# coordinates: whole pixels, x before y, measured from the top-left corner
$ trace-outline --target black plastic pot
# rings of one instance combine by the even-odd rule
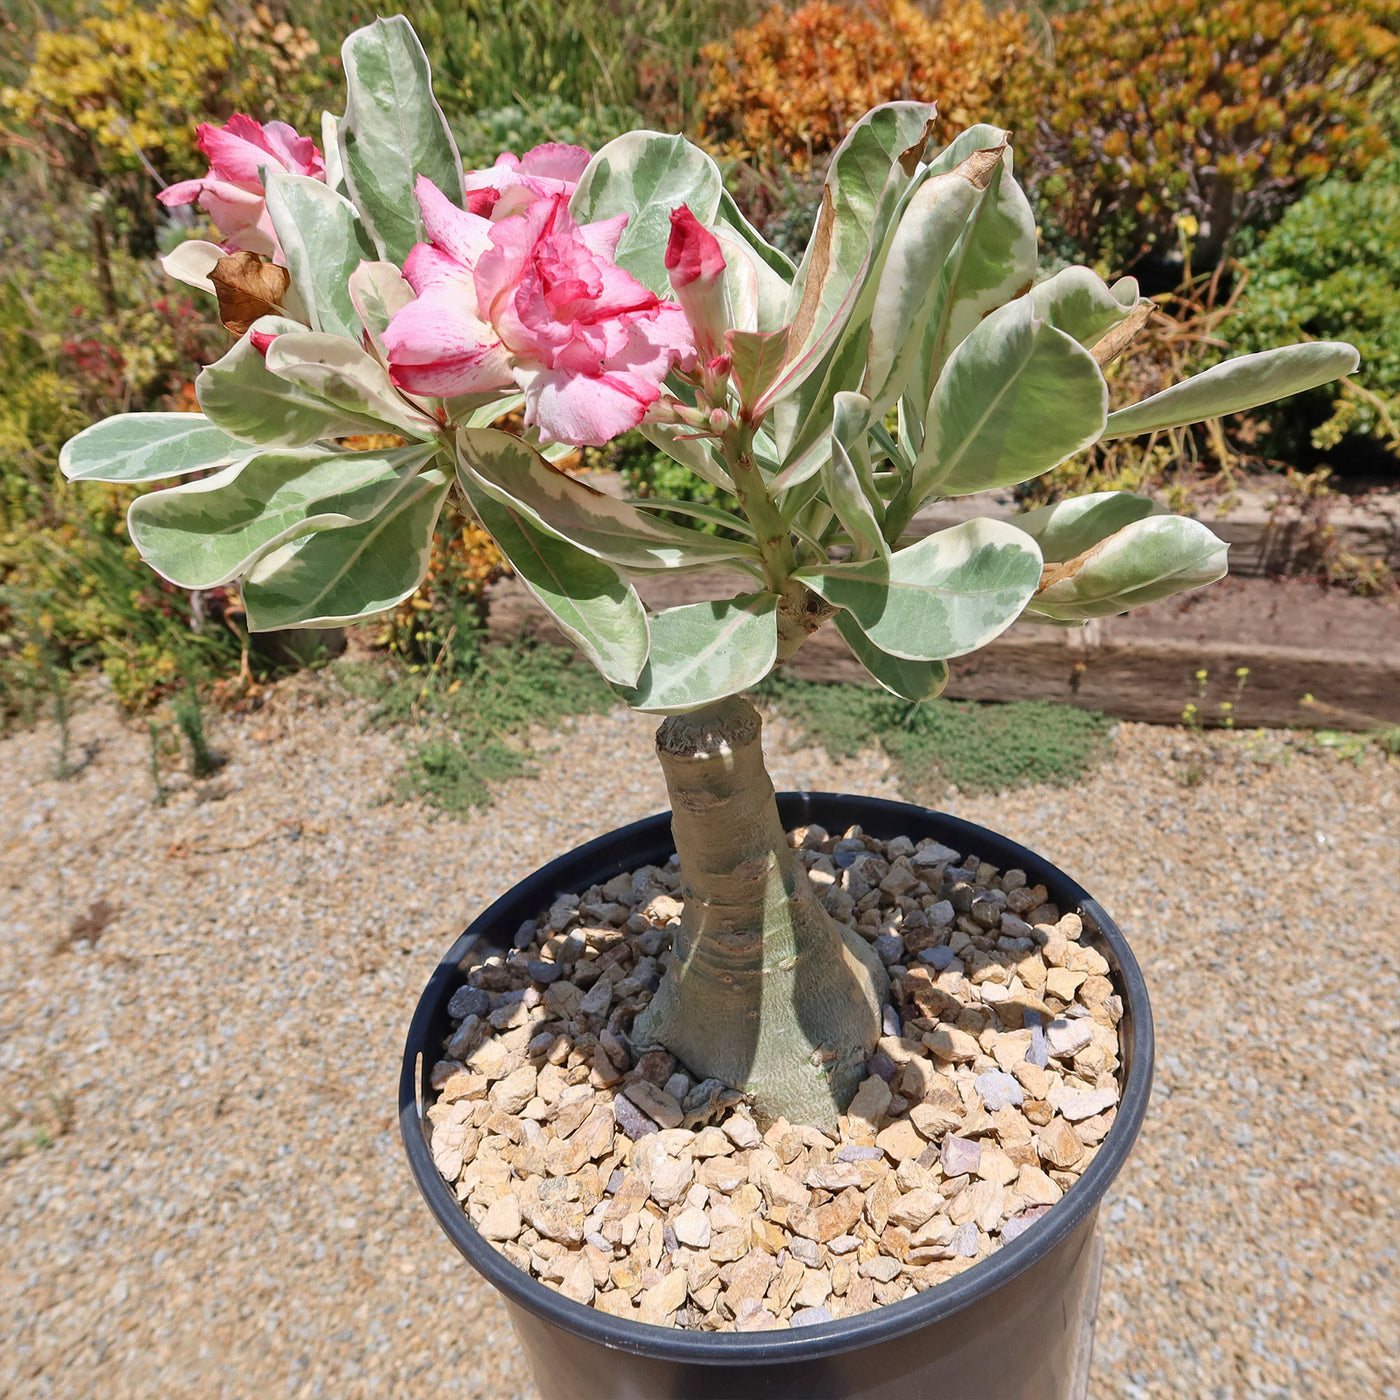
[[[916,806],[878,799],[821,793],[786,793],[777,798],[785,828],[816,822],[836,832],[856,822],[875,837],[931,838],[1004,868],[1020,868],[1063,909],[1084,909],[1098,925],[1125,1010],[1118,1032],[1126,1081],[1115,1123],[1082,1178],[1046,1215],[983,1262],[914,1298],[822,1325],[760,1333],[687,1331],[624,1321],[567,1299],[521,1272],[477,1233],[431,1158],[423,1118],[428,1076],[448,1033],[447,1002],[464,979],[460,964],[477,940],[506,949],[523,919],[533,918],[562,892],[576,892],[648,863],[663,864],[673,852],[668,812],[616,830],[545,865],[493,903],[446,953],[423,993],[408,1033],[400,1090],[400,1125],[412,1170],[424,1198],[453,1244],[502,1294],[544,1400],[743,1400],[748,1396],[810,1400],[1068,1400],[1081,1382],[1097,1296],[1094,1230],[1100,1201],[1126,1160],[1146,1112],[1152,1076],[1153,1036],[1147,992],[1137,963],[1117,928],[1087,891],[1035,853],[984,828]]]

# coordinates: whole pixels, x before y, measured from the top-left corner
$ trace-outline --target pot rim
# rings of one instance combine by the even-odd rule
[[[956,1276],[910,1298],[827,1323],[763,1332],[688,1330],[626,1320],[571,1300],[527,1275],[480,1235],[432,1160],[423,1113],[428,1074],[439,1055],[428,1046],[432,1023],[461,981],[460,962],[489,927],[504,922],[512,926],[544,909],[558,893],[588,886],[652,861],[644,852],[670,842],[668,811],[619,827],[547,862],[495,900],[452,945],[429,978],[409,1026],[400,1081],[399,1114],[404,1144],[418,1188],[445,1233],[467,1260],[511,1302],[571,1333],[612,1348],[676,1363],[735,1365],[816,1360],[919,1330],[977,1303],[1046,1256],[1094,1212],[1131,1151],[1147,1110],[1153,1074],[1153,1025],[1146,985],[1135,957],[1117,926],[1083,887],[1040,855],[985,827],[912,803],[815,791],[777,794],[784,829],[811,823],[857,822],[873,834],[901,835],[900,820],[912,822],[908,833],[937,825],[936,840],[1025,872],[1030,883],[1044,883],[1063,909],[1071,902],[1093,918],[1121,977],[1128,1034],[1123,1053],[1126,1076],[1114,1122],[1081,1179],[1019,1237]]]

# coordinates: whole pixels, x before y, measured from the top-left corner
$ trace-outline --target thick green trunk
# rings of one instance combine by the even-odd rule
[[[758,1117],[833,1127],[864,1074],[864,1064],[879,1035],[887,977],[873,950],[857,934],[834,921],[817,901],[803,866],[787,844],[762,754],[760,716],[747,702],[734,698],[665,721],[657,732],[657,747],[673,806],[673,833],[680,858],[685,905],[669,969],[653,1001],[633,1027],[638,1046],[661,1044],[676,1054],[693,1073],[722,1080],[750,1095]]]

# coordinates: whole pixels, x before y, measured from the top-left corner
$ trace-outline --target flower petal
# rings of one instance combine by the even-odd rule
[[[394,383],[409,392],[441,397],[505,387],[511,382],[507,355],[491,329],[471,314],[470,303],[446,287],[437,287],[397,312],[382,335]]]
[[[597,376],[572,375],[563,371],[517,366],[514,378],[525,393],[525,423],[539,428],[545,438],[582,446],[602,446],[622,433],[640,425],[650,405],[660,397],[657,387],[642,377],[616,373]]]
[[[475,213],[460,209],[427,177],[420,176],[415,185],[415,195],[422,211],[424,229],[430,241],[469,269],[488,245],[492,227],[491,221]]]

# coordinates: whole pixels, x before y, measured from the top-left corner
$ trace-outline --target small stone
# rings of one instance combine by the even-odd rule
[[[849,1187],[860,1186],[862,1178],[859,1170],[853,1163],[837,1161],[838,1162],[819,1164],[809,1167],[803,1179],[806,1186],[837,1193]]]
[[[896,1164],[916,1157],[922,1153],[927,1142],[908,1119],[902,1119],[876,1135],[875,1144]]]
[[[589,1078],[591,1084],[597,1088],[608,1088],[620,1082],[623,1074],[601,1044],[594,1047]]]
[[[979,1053],[979,1046],[973,1036],[955,1026],[941,1025],[923,1035],[923,1043],[928,1047],[934,1058],[946,1063],[965,1063],[974,1060]]]
[[[490,1101],[499,1111],[508,1114],[518,1114],[529,1102],[534,1095],[539,1071],[529,1063],[522,1065],[492,1087],[489,1094]]]
[[[946,1134],[954,1131],[962,1125],[964,1115],[948,1101],[956,1096],[949,1094],[940,1097],[935,1101],[914,1104],[910,1111],[910,1119],[922,1135],[931,1142],[939,1140]]]
[[[902,936],[895,934],[880,935],[873,944],[876,953],[886,965],[891,965],[902,961],[905,955],[905,944]]]
[[[605,1019],[612,1004],[613,992],[613,984],[604,977],[600,977],[583,997],[579,1004],[577,1014],[581,1016],[589,1016],[599,1020]]]
[[[1052,995],[1067,1003],[1072,1001],[1081,984],[1086,980],[1087,973],[1080,971],[1073,971],[1066,967],[1051,967],[1047,974],[1045,988],[1048,994]]]
[[[754,1300],[751,1306],[741,1304],[741,1312],[735,1315],[735,1331],[745,1332],[771,1330],[777,1326],[778,1319],[772,1311],[764,1308]]]
[[[882,1035],[887,1036],[900,1037],[902,1029],[900,1018],[895,1008],[887,1004],[882,1009]]]
[[[878,1050],[867,1060],[867,1073],[884,1079],[887,1083],[892,1081],[899,1072],[899,1065],[887,1054],[883,1050]]]
[[[539,959],[533,959],[526,962],[526,969],[532,979],[537,983],[548,984],[555,982],[561,976],[562,970],[558,963]]]
[[[974,1085],[986,1109],[993,1113],[1006,1106],[1018,1106],[1024,1101],[1025,1095],[1023,1088],[1012,1075],[1000,1070],[987,1071],[975,1078]]]
[[[1026,1165],[1021,1168],[1015,1184],[1015,1193],[1032,1206],[1048,1206],[1056,1203],[1063,1194],[1059,1186],[1044,1172],[1036,1167]]]
[[[859,1272],[863,1276],[885,1284],[891,1281],[901,1272],[901,1266],[898,1260],[884,1256],[877,1256],[862,1263]]]
[[[689,1208],[678,1215],[672,1223],[677,1239],[680,1243],[696,1249],[704,1249],[709,1245],[711,1238],[711,1223],[702,1209]]]
[[[1025,1055],[1026,1062],[1040,1069],[1044,1069],[1048,1066],[1049,1054],[1048,1044],[1042,1027],[1038,1020],[1030,1027],[1031,1035],[1031,1040]]]
[[[961,1257],[973,1258],[977,1256],[979,1246],[978,1231],[976,1224],[968,1220],[956,1230],[949,1245],[954,1254]]]
[[[790,1325],[794,1327],[802,1327],[831,1322],[835,1320],[830,1310],[824,1306],[804,1307],[795,1312],[790,1321]]]
[[[658,1131],[657,1124],[638,1109],[626,1095],[617,1095],[613,1101],[613,1115],[619,1129],[630,1139],[635,1141]]]
[[[591,1263],[585,1255],[581,1254],[567,1270],[559,1290],[563,1295],[580,1304],[586,1306],[592,1303],[595,1293],[595,1282]]]
[[[942,1194],[930,1188],[920,1188],[902,1195],[894,1204],[889,1213],[889,1220],[910,1230],[916,1230],[933,1217],[943,1207]]]
[[[687,1293],[687,1279],[684,1270],[675,1267],[661,1282],[642,1293],[640,1316],[641,1321],[655,1325],[670,1325],[674,1314],[685,1301]]]
[[[851,1163],[861,1161],[876,1161],[883,1160],[883,1152],[878,1148],[872,1145],[855,1143],[847,1143],[840,1147],[836,1154],[836,1161],[843,1163]]]
[[[1073,1055],[1090,1044],[1093,1039],[1093,1021],[1082,1016],[1076,1019],[1056,1018],[1044,1029],[1049,1054],[1057,1058],[1065,1058]]]
[[[861,1238],[853,1234],[841,1234],[827,1242],[827,1248],[832,1255],[843,1256],[858,1250],[861,1243]]]
[[[976,1171],[976,1175],[983,1180],[1003,1185],[1008,1184],[1017,1178],[1019,1169],[1006,1152],[984,1144]]]
[[[721,1130],[738,1149],[743,1150],[753,1149],[761,1145],[762,1137],[752,1120],[743,1114],[733,1114],[719,1125]]]
[[[472,986],[463,986],[454,993],[448,1004],[448,1017],[454,1020],[461,1021],[470,1016],[476,1016],[484,1020],[491,1008],[491,997],[487,991]]]
[[[982,1147],[979,1141],[950,1134],[943,1139],[940,1161],[943,1173],[947,1177],[952,1177],[975,1173],[981,1158]]]
[[[860,1217],[864,1204],[861,1192],[855,1188],[848,1188],[827,1204],[813,1209],[794,1209],[789,1216],[789,1227],[793,1232],[821,1243],[826,1243],[849,1230]]]
[[[517,1238],[523,1226],[519,1196],[512,1194],[507,1194],[500,1197],[489,1206],[485,1215],[477,1228],[483,1237],[494,1242],[510,1241]]]
[[[644,1079],[638,1079],[627,1085],[623,1094],[663,1128],[678,1128],[684,1120],[684,1114],[681,1105],[673,1096]]]
[[[523,1218],[541,1235],[566,1245],[580,1245],[583,1238],[584,1213],[562,1196],[540,1194],[538,1198],[521,1200]],[[567,1184],[563,1178],[552,1178],[545,1187],[557,1182],[561,1187]]]
[[[1084,1146],[1073,1127],[1062,1119],[1057,1118],[1040,1130],[1038,1137],[1038,1149],[1041,1159],[1063,1170],[1072,1166],[1083,1156]]]
[[[1116,1105],[1118,1098],[1117,1086],[1111,1085],[1093,1090],[1077,1090],[1057,1085],[1047,1096],[1052,1106],[1069,1122],[1075,1122],[1095,1116]]]
[[[689,1077],[682,1073],[677,1072],[670,1076],[663,1087],[664,1091],[683,1105],[686,1097],[692,1087]]]
[[[847,1110],[851,1137],[861,1141],[873,1141],[880,1122],[893,1096],[889,1084],[877,1075],[872,1075],[861,1083]]]
[[[960,854],[952,849],[935,841],[930,841],[926,844],[921,844],[910,859],[916,867],[940,864],[957,865],[961,858]]]

